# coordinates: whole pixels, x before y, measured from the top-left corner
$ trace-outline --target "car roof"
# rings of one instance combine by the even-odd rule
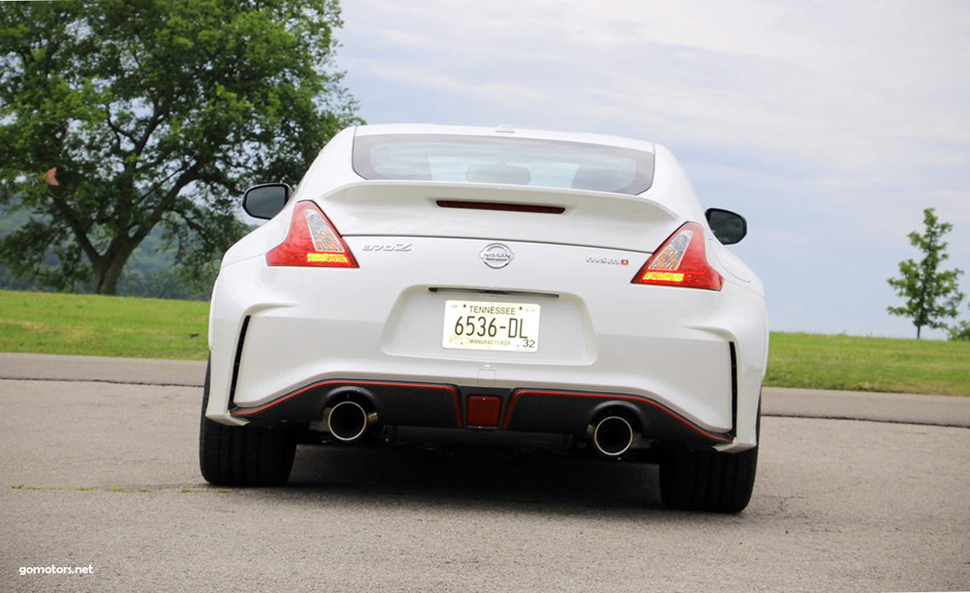
[[[354,133],[361,136],[380,135],[453,135],[524,138],[576,142],[620,147],[655,153],[657,148],[654,143],[641,140],[609,135],[588,133],[568,132],[515,128],[506,124],[495,127],[442,125],[432,124],[378,124],[358,126]]]

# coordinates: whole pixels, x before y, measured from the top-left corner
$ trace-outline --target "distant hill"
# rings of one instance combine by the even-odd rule
[[[175,299],[207,300],[211,293],[211,287],[201,292],[192,287],[181,278],[175,267],[173,253],[163,250],[162,228],[156,227],[137,249],[129,260],[118,286],[118,295]],[[29,214],[22,210],[12,212],[10,207],[0,206],[0,239],[12,232],[29,219]],[[50,291],[32,281],[17,279],[6,266],[0,263],[0,289]],[[90,287],[75,287],[74,292],[83,293],[94,292]]]

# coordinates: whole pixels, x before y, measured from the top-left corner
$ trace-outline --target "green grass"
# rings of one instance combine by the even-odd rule
[[[794,333],[772,333],[766,384],[772,386],[970,396],[970,341],[950,342],[908,339],[875,338]]]
[[[206,333],[208,304],[204,302],[24,292],[0,291],[0,351],[204,360],[207,352]],[[948,342],[789,333],[773,333],[771,337],[770,361],[766,384],[771,386],[919,393],[970,396],[970,342]]]
[[[128,357],[205,360],[207,353],[208,302],[187,301],[28,292],[0,291],[0,351]]]

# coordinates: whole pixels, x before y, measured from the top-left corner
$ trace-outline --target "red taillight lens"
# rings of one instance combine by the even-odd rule
[[[357,262],[340,235],[316,204],[310,201],[301,201],[294,206],[289,230],[285,240],[266,254],[267,264],[271,266],[298,266],[358,268]]]
[[[632,283],[657,285],[676,286],[720,291],[723,285],[723,277],[709,265],[706,255],[705,237],[703,227],[697,222],[688,222],[675,231],[648,260],[633,279]]]

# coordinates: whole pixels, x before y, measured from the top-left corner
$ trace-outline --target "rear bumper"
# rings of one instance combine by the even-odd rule
[[[596,249],[555,245],[508,243],[516,252],[516,264],[502,270],[487,269],[477,258],[485,241],[413,239],[409,254],[367,252],[361,238],[347,239],[361,266],[358,271],[267,267],[261,255],[223,267],[214,290],[210,317],[211,387],[207,417],[219,423],[241,425],[254,420],[271,421],[284,411],[301,421],[321,419],[326,389],[341,381],[363,387],[362,382],[435,385],[423,399],[405,392],[409,410],[423,410],[429,400],[439,402],[429,416],[401,420],[393,408],[381,420],[394,426],[461,427],[469,393],[498,394],[502,399],[502,424],[496,430],[582,434],[590,408],[610,397],[627,404],[643,415],[645,428],[670,439],[702,437],[722,449],[742,450],[756,444],[756,414],[767,349],[764,297],[729,281],[721,292],[630,285],[630,279],[644,254],[606,251],[612,259],[630,260],[630,267],[586,264]],[[535,353],[446,350],[441,347],[442,313],[448,298],[542,303],[539,352]],[[374,385],[384,405],[394,407],[386,388]]]
[[[230,415],[254,422],[304,422],[324,419],[326,410],[336,400],[352,397],[368,401],[384,425],[420,428],[454,429],[467,428],[476,430],[581,435],[605,410],[621,408],[634,419],[635,429],[645,439],[691,447],[711,447],[731,443],[734,439],[732,432],[720,433],[703,428],[659,402],[636,395],[534,388],[486,389],[443,384],[334,379],[311,384],[257,406],[231,408]],[[469,397],[488,396],[501,401],[499,414],[486,426],[474,425],[475,417],[469,412]]]

